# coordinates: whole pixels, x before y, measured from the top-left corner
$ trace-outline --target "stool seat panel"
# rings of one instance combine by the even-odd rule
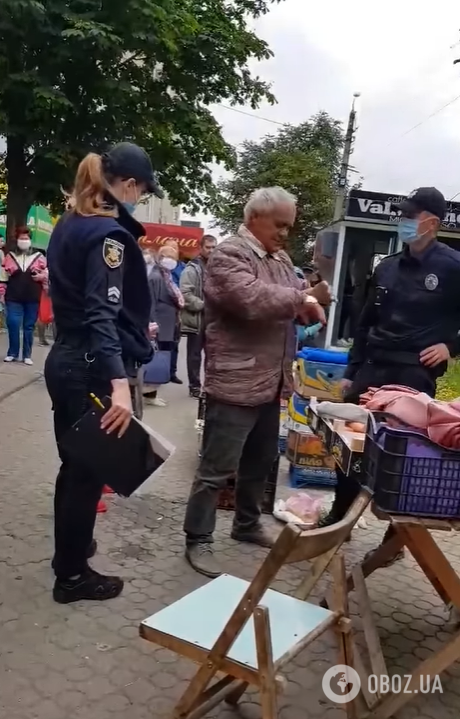
[[[196,590],[142,622],[147,627],[208,651],[212,648],[249,585],[247,581],[228,575],[223,575]],[[328,610],[269,589],[259,604],[268,608],[270,615],[273,655],[275,662],[304,637],[310,633],[332,613]],[[231,648],[227,658],[257,670],[257,658],[253,617],[249,621]]]

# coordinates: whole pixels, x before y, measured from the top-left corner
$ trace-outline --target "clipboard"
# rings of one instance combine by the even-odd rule
[[[98,483],[108,485],[119,495],[129,497],[155,472],[159,469],[175,450],[174,446],[138,419],[133,417],[124,435],[119,439],[116,433],[108,434],[101,427],[101,420],[110,405],[110,398],[104,398],[103,403],[93,397],[94,405],[65,435],[59,444],[60,450],[71,459],[98,479]]]

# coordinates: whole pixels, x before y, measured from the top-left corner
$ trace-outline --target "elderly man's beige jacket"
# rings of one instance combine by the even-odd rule
[[[206,362],[205,391],[215,399],[228,403],[246,406],[254,406],[274,401],[281,395],[288,396],[292,387],[292,364],[295,352],[295,335],[294,320],[303,302],[301,281],[296,277],[292,263],[286,253],[268,254],[259,241],[242,225],[237,234],[221,243],[213,253],[208,263],[205,284]]]

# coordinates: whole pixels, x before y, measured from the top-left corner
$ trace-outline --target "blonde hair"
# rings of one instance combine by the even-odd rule
[[[104,171],[102,156],[95,153],[89,153],[80,163],[77,171],[73,190],[68,197],[67,208],[78,214],[86,217],[91,216],[116,217],[118,214],[116,208],[111,207],[107,202],[106,193],[109,188],[109,184],[114,178]]]

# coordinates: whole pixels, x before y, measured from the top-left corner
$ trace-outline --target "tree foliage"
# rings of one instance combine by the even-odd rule
[[[247,141],[243,143],[232,178],[219,182],[219,195],[213,209],[217,224],[228,232],[233,232],[242,221],[244,206],[251,192],[261,187],[281,186],[295,195],[298,201],[297,221],[292,233],[290,250],[294,260],[300,264],[307,259],[308,241],[319,227],[324,226],[332,217],[343,138],[341,124],[326,113],[322,112],[298,126],[285,125],[276,135],[267,135],[259,142]]]
[[[262,98],[274,101],[267,85],[249,72],[248,62],[253,59],[265,59],[271,55],[269,47],[248,28],[248,18],[267,13],[271,0],[87,0],[0,0],[0,134],[6,138],[5,163],[9,188],[8,213],[17,222],[23,222],[30,204],[37,202],[54,205],[60,202],[60,186],[69,186],[78,161],[88,151],[106,149],[107,145],[122,140],[132,140],[144,146],[151,155],[163,185],[175,202],[187,204],[193,209],[208,202],[213,185],[207,165],[214,160],[232,166],[234,151],[223,139],[219,126],[206,106],[223,101],[235,104],[248,103],[255,107]]]

